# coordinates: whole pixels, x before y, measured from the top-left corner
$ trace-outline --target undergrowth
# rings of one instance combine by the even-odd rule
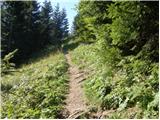
[[[88,103],[92,106],[96,106],[103,111],[108,110],[114,110],[115,112],[109,114],[106,118],[113,118],[111,119],[120,118],[158,118],[159,111],[158,104],[158,94],[159,96],[158,89],[158,63],[152,63],[149,61],[144,61],[131,56],[120,58],[117,53],[116,50],[112,50],[108,53],[109,50],[102,50],[103,47],[99,47],[99,43],[95,43],[88,45],[81,45],[71,52],[72,60],[75,64],[79,66],[79,68],[84,70],[89,71],[89,77],[85,80],[84,86],[85,94],[88,100]],[[119,58],[119,60],[115,60]],[[113,63],[117,61],[117,63]]]
[[[35,60],[36,59],[31,59],[29,63],[25,65],[22,66],[16,70],[16,72],[2,76],[2,95],[1,118],[10,118],[14,119],[19,118],[53,118],[60,118],[61,116],[61,112],[63,109],[65,97],[68,91],[68,77],[67,73],[68,65],[64,56],[61,52],[55,52],[54,48],[50,47],[46,49],[43,52],[47,53],[47,51],[53,51],[43,58]],[[5,87],[8,86],[10,87]]]

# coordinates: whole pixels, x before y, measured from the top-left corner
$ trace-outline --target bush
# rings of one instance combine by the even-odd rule
[[[2,75],[7,74],[16,70],[13,68],[15,68],[15,64],[10,62],[10,61],[14,56],[15,54],[18,50],[17,49],[15,50],[12,52],[11,52],[3,58],[1,62],[2,62],[1,65],[1,71]]]

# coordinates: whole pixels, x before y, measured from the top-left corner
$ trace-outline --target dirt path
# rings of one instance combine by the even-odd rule
[[[63,114],[63,118],[72,119],[76,119],[76,118],[80,119],[83,115],[84,118],[91,119],[103,119],[107,118],[107,115],[113,112],[114,112],[114,110],[110,110],[104,111],[100,110],[96,111],[90,111],[87,105],[86,105],[83,91],[82,84],[84,80],[85,80],[87,76],[87,72],[82,72],[71,62],[71,58],[69,53],[64,52],[65,55],[68,63],[69,65],[69,70],[68,68],[69,74],[69,93],[65,102],[66,102],[64,113],[61,114]]]
[[[69,115],[68,114],[68,118],[75,118],[76,115],[85,111],[86,111],[86,107],[87,108],[85,103],[83,90],[82,89],[82,82],[85,78],[84,77],[84,73],[79,71],[77,67],[76,66],[72,64],[71,59],[69,54],[65,54],[67,60],[69,65],[69,74],[70,78],[69,85],[70,89],[69,87],[69,93],[66,100],[66,106],[65,106],[67,110]]]

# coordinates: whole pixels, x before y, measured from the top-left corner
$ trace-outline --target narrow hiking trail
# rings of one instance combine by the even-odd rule
[[[68,63],[69,65],[69,70],[68,68],[69,74],[69,93],[66,100],[66,105],[65,107],[68,112],[68,118],[76,118],[77,115],[86,111],[87,109],[86,103],[85,102],[84,95],[82,87],[82,82],[85,78],[84,73],[79,71],[79,69],[71,62],[71,58],[69,53],[66,53],[65,55]]]
[[[63,112],[63,118],[74,119],[80,119],[80,117],[83,117],[89,119],[103,119],[107,117],[104,117],[115,110],[101,111],[101,110],[96,112],[92,112],[89,110],[89,106],[86,104],[86,100],[84,94],[82,86],[83,82],[87,77],[87,71],[83,71],[83,72],[79,70],[77,66],[72,63],[70,54],[65,51],[64,52],[65,56],[69,65],[68,71],[69,73],[69,92],[68,94],[65,103],[66,101],[65,110]]]

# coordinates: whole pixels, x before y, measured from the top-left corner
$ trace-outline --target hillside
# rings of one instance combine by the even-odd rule
[[[39,58],[32,58],[29,62],[28,64],[23,65],[14,72],[10,74],[2,76],[2,82],[1,86],[2,94],[2,106],[1,110],[2,116],[0,117],[4,118],[6,117],[9,118],[53,118],[62,117],[61,112],[64,108],[64,101],[65,97],[68,92],[68,75],[67,73],[68,65],[65,58],[63,53],[57,51],[56,52],[54,47],[48,47],[44,50],[40,52],[42,53],[38,53],[38,56],[42,56]]]
[[[83,88],[87,101],[89,113],[86,113],[85,117],[83,118],[99,118],[120,119],[127,118],[131,119],[134,118],[138,119],[145,118],[157,118],[159,113],[158,112],[158,103],[159,97],[158,99],[159,94],[155,88],[154,90],[154,88],[158,81],[158,64],[153,64],[150,68],[152,72],[150,76],[138,76],[141,77],[142,81],[137,81],[139,80],[136,75],[132,76],[135,78],[134,79],[133,81],[128,81],[132,79],[130,78],[129,78],[128,74],[123,71],[123,73],[120,68],[120,70],[116,70],[110,71],[110,66],[106,65],[103,64],[96,50],[96,44],[90,44],[86,45],[82,44],[77,47],[77,48],[70,52],[72,59],[73,63],[77,66],[78,66],[81,71],[85,71],[87,75],[84,81]],[[143,64],[139,63],[139,67],[143,67]],[[139,70],[136,74],[140,75]],[[155,80],[155,82],[152,81]],[[145,78],[145,83],[144,81]]]
[[[2,119],[92,119],[159,119],[159,12],[159,5],[158,1],[86,1],[80,0],[74,9],[77,13],[74,19],[72,28],[69,33],[67,13],[65,9],[60,7],[58,3],[54,8],[49,0],[45,0],[41,5],[36,1],[4,1],[1,6],[2,18],[2,23],[1,72],[1,106],[0,110]]]

